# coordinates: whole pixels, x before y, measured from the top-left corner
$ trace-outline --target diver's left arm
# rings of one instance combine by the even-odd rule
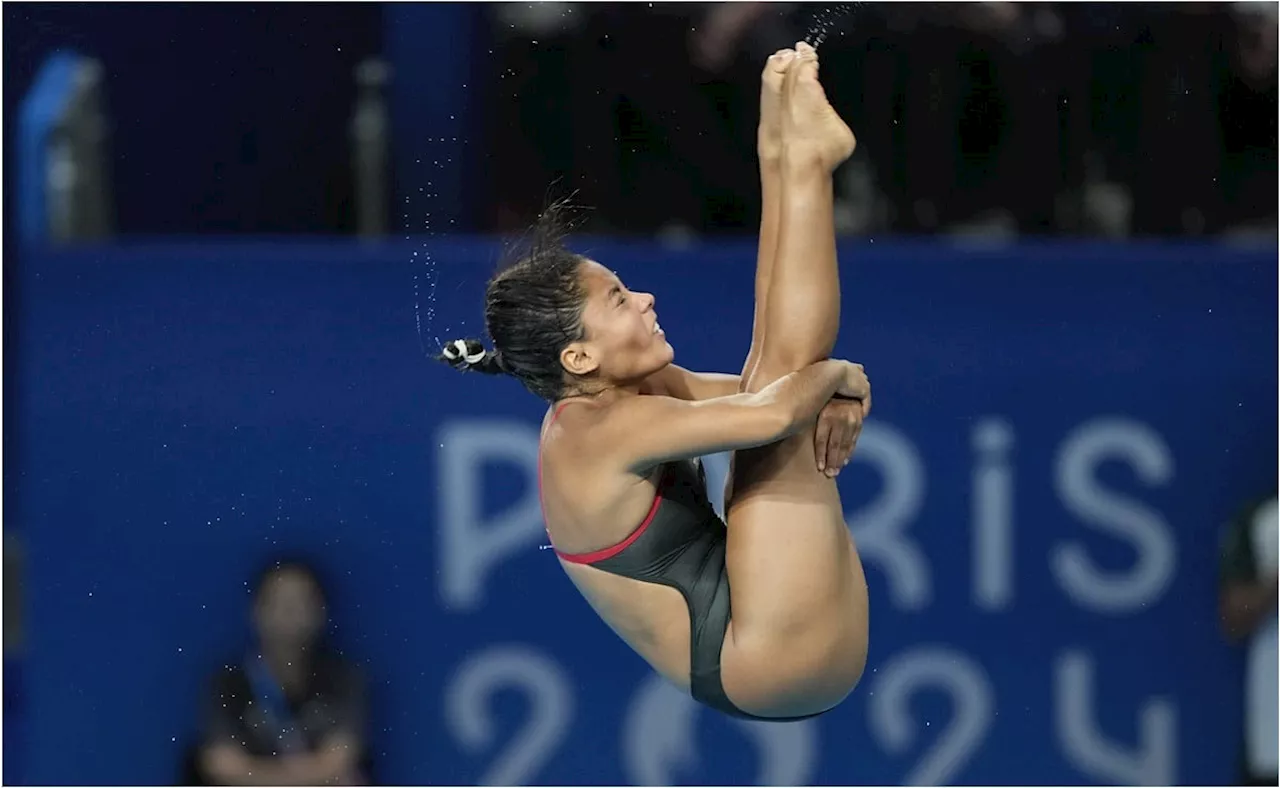
[[[866,413],[858,401],[833,398],[821,412],[815,427],[814,444],[816,466],[819,472],[834,478],[851,459],[861,432]],[[731,374],[693,372],[670,363],[665,368],[646,379],[642,393],[666,396],[687,401],[700,401],[739,394],[740,376]]]

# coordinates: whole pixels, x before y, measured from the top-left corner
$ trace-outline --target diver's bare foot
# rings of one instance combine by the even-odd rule
[[[820,163],[829,173],[851,156],[856,146],[856,137],[831,106],[818,79],[818,62],[816,50],[805,42],[797,42],[796,53],[784,75],[782,133],[785,157],[799,164]]]
[[[761,77],[760,115],[757,137],[757,150],[761,165],[774,165],[781,161],[783,149],[783,103],[782,94],[785,74],[796,54],[793,49],[780,49],[766,61]]]

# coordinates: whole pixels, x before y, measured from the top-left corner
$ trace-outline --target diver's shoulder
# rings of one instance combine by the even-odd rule
[[[577,456],[607,453],[613,447],[635,431],[652,427],[653,408],[655,401],[669,399],[669,397],[642,393],[604,398],[567,400],[556,404],[550,413],[543,434],[544,447],[553,444],[557,445],[557,453],[567,451]]]

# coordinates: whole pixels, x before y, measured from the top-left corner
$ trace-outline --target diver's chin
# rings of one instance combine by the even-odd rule
[[[670,356],[674,355],[674,350],[671,344],[667,339],[665,333],[660,330],[653,334],[653,345],[661,355]]]

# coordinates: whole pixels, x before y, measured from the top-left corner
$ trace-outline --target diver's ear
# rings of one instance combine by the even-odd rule
[[[560,352],[560,361],[565,370],[571,374],[580,377],[588,375],[596,371],[599,367],[599,363],[589,342],[572,342]]]

